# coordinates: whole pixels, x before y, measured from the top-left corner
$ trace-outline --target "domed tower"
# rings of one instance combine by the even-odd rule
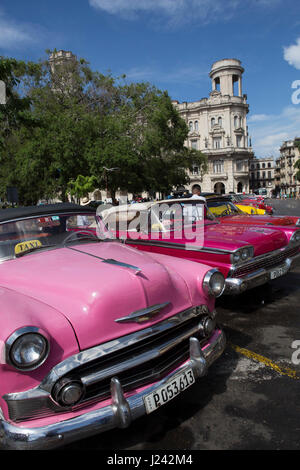
[[[219,60],[213,63],[209,75],[212,85],[212,90],[207,98],[203,98],[198,101],[187,103],[174,102],[174,105],[188,125],[189,131],[186,146],[199,150],[207,156],[208,164],[208,171],[201,175],[196,167],[190,175],[191,184],[200,184],[203,192],[227,193],[231,191],[236,192],[249,192],[249,162],[253,157],[251,142],[248,134],[247,117],[249,106],[247,102],[247,95],[242,92],[242,78],[244,71],[240,60],[232,58]]]
[[[242,97],[242,75],[244,71],[240,61],[236,59],[224,59],[215,62],[212,66],[210,74],[209,74],[212,81],[212,91],[218,90],[222,95],[237,96]]]

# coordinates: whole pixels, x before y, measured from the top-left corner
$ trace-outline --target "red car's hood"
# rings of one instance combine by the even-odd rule
[[[183,236],[181,232],[166,232],[171,235],[165,237],[160,235],[158,239],[148,235],[146,239],[153,242],[177,243],[202,248],[210,248],[218,250],[233,251],[247,245],[252,245],[254,248],[254,255],[256,256],[282,248],[288,244],[288,239],[284,231],[269,227],[261,227],[241,225],[217,223],[208,221],[205,225],[201,224],[197,225],[197,237],[195,234],[195,228],[185,227]],[[141,239],[145,239],[144,235]]]
[[[229,225],[220,223],[216,225],[207,225],[205,228],[204,247],[208,247],[226,249],[236,249],[249,244],[254,247],[254,254],[255,256],[279,249],[287,245],[288,241],[287,237],[284,232],[269,228],[252,226],[248,227],[244,225]]]
[[[217,219],[222,223],[248,225],[264,225],[285,226],[294,225],[298,219],[296,216],[295,218],[288,216],[280,216],[258,215],[251,215],[247,216],[243,215],[236,215],[232,216],[228,216],[220,217]]]
[[[0,285],[14,290],[41,301],[53,307],[63,314],[72,325],[81,349],[85,349],[146,327],[167,317],[191,307],[192,303],[187,285],[183,278],[153,259],[151,256],[117,242],[105,242],[97,244],[83,244],[69,246],[85,252],[84,253],[67,248],[63,248],[29,254],[21,258],[7,261],[0,265]],[[144,308],[166,302],[171,302],[153,320],[141,324],[133,323],[117,323],[113,321]],[[136,266],[142,270],[138,273],[133,269],[107,263],[96,257],[116,260]],[[41,316],[43,311],[41,303]]]

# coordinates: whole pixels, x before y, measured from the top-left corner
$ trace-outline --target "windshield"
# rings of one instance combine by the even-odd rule
[[[244,213],[231,202],[229,201],[211,201],[207,200],[207,205],[211,213],[216,217],[218,217],[240,215],[246,216],[247,214]]]
[[[88,242],[106,238],[109,236],[104,226],[96,215],[83,213],[61,214],[52,214],[47,216],[33,217],[0,223],[0,260],[16,258],[25,254],[37,251],[58,248],[73,242],[79,243],[84,241]]]
[[[189,226],[206,221],[211,221],[219,223],[214,216],[206,207],[204,203],[196,200],[173,202],[170,199],[170,202],[159,203],[151,205],[149,208],[122,207],[122,206],[106,214],[102,214],[103,219],[108,228],[112,232],[143,232],[143,233],[180,230],[185,226]]]
[[[153,231],[170,230],[176,230],[180,229],[184,226],[194,225],[197,223],[203,223],[208,220],[216,222],[214,215],[209,211],[203,203],[196,200],[170,203],[162,203],[151,208],[151,227]]]
[[[245,199],[243,196],[239,195],[234,195],[233,198],[234,201],[241,202]]]

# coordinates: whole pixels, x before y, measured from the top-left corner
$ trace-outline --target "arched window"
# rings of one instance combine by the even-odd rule
[[[238,193],[242,193],[243,191],[243,183],[241,182],[239,182],[237,186],[237,191]]]
[[[220,182],[217,182],[214,186],[214,192],[217,194],[225,194],[225,187],[224,183]]]
[[[193,123],[191,120],[189,123],[189,130],[192,131],[193,129]]]
[[[198,131],[199,127],[198,129],[198,121],[195,121],[194,124],[194,130],[197,131]]]
[[[234,128],[237,128],[238,126],[238,116],[234,116]]]
[[[211,118],[211,126],[212,128],[215,124],[215,118]]]
[[[222,126],[222,119],[220,116],[218,119],[218,124],[221,128]]]

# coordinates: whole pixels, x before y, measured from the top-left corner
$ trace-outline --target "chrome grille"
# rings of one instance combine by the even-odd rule
[[[72,379],[80,379],[86,388],[85,398],[81,404],[97,398],[102,400],[110,396],[110,381],[113,376],[117,376],[125,393],[135,388],[160,379],[169,372],[173,370],[189,358],[189,339],[192,335],[198,337],[199,341],[204,339],[199,333],[199,322],[200,318],[196,317],[172,328],[168,331],[164,331],[151,337],[147,337],[142,341],[135,345],[129,346],[121,351],[117,351],[89,363],[81,366],[74,371],[64,376],[64,378]]]
[[[295,256],[299,251],[299,246],[290,248],[281,252],[277,252],[269,256],[267,254],[262,256],[259,260],[255,261],[255,257],[252,262],[247,265],[236,268],[233,273],[233,276],[237,278],[246,276],[246,275],[251,273],[259,269],[269,269],[277,266],[283,263],[287,258]]]
[[[208,338],[203,335],[200,323],[202,318],[207,317],[197,308],[192,308],[137,332],[120,338],[117,345],[111,349],[110,344],[118,341],[114,341],[97,346],[72,357],[67,360],[70,365],[69,370],[64,361],[57,365],[38,387],[30,391],[4,396],[8,406],[10,419],[15,422],[26,421],[68,411],[76,411],[87,406],[104,400],[110,397],[110,379],[117,376],[125,393],[140,387],[159,380],[189,359],[189,338],[193,336],[198,338],[202,347],[208,342]],[[86,392],[80,403],[71,407],[61,406],[56,402],[52,393],[57,383],[66,378],[70,380],[81,380],[85,386]],[[81,363],[77,358],[81,357]],[[60,373],[62,369],[64,373]]]

